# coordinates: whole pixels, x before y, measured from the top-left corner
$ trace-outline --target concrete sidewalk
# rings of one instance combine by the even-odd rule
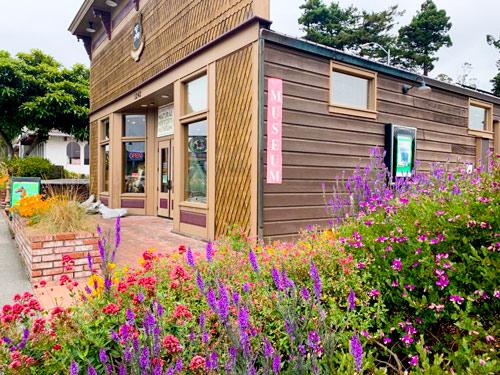
[[[4,215],[0,215],[0,307],[7,303],[11,304],[14,294],[26,291],[32,292],[31,284],[27,275],[23,267],[22,261],[19,255],[15,241],[11,237]]]

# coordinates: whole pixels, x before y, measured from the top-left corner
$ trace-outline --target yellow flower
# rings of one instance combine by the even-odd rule
[[[108,262],[108,267],[110,271],[114,270],[116,268],[116,264],[111,262],[109,264]]]

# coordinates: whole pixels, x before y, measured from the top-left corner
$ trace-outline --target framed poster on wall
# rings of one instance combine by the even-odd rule
[[[11,185],[10,206],[13,207],[19,200],[28,196],[32,196],[40,194],[41,189],[40,187],[41,183],[41,179],[37,177],[13,177],[11,181]]]
[[[157,137],[169,136],[174,134],[174,108],[173,103],[165,106],[158,108],[158,118]]]
[[[398,178],[407,178],[413,176],[415,166],[416,146],[417,129],[412,127],[408,127],[392,124],[386,124],[385,131],[385,149],[386,153],[385,158],[385,164],[391,173],[393,179]]]

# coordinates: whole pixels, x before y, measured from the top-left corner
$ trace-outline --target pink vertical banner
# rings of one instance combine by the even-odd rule
[[[272,78],[268,78],[267,116],[267,175],[266,179],[268,184],[282,184],[282,123],[283,101],[283,85],[281,79]]]

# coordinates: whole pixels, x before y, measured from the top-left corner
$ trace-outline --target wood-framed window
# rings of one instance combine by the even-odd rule
[[[129,194],[144,194],[146,186],[146,136],[147,132],[146,119],[146,114],[127,114],[123,115],[122,128],[122,180],[122,193]]]
[[[376,119],[377,114],[377,99],[376,95],[377,85],[377,73],[333,61],[331,61],[330,72],[330,82],[329,111],[333,113]]]
[[[182,127],[184,170],[184,194],[183,198],[184,202],[190,202],[201,206],[206,207],[208,199],[207,191],[208,179],[208,74],[205,69],[192,75],[183,80],[181,84],[182,95],[181,96],[182,104],[181,102],[182,113],[180,119]]]
[[[109,193],[110,160],[110,122],[109,117],[99,122],[99,128],[98,132],[99,136],[99,155],[98,160],[100,161],[99,170],[99,187],[100,193]]]
[[[471,98],[469,101],[468,124],[468,131],[470,135],[474,135],[480,137],[486,138],[493,139],[493,108],[492,104]]]

